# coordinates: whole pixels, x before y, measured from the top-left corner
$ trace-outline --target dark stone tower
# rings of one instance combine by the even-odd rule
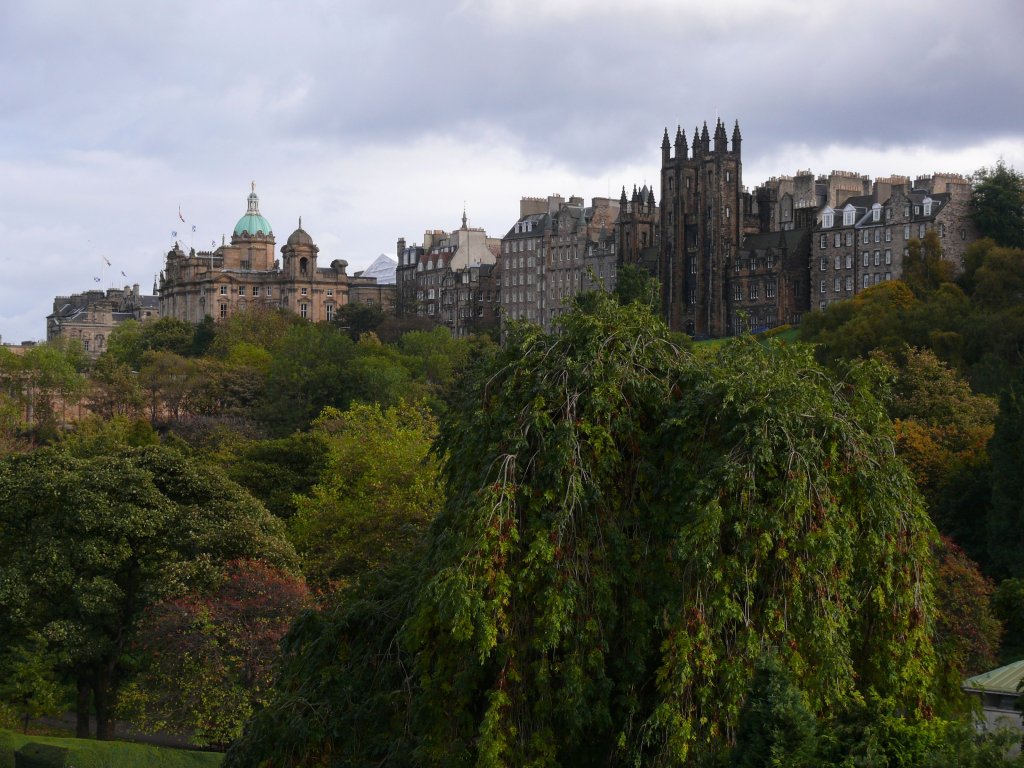
[[[691,156],[687,156],[685,134],[677,130],[674,157],[667,150],[667,130],[662,143],[662,165],[661,246],[659,276],[661,280],[666,318],[672,328],[699,337],[720,337],[728,334],[726,298],[735,256],[741,243],[743,220],[742,171],[738,120],[733,132],[732,148],[728,146],[724,124],[718,120],[712,138],[705,123],[699,135],[695,129]]]

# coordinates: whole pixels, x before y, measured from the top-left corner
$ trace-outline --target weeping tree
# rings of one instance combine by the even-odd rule
[[[598,298],[564,317],[558,333],[549,335],[532,326],[511,327],[504,347],[466,376],[442,425],[436,450],[443,459],[447,503],[418,549],[391,565],[385,564],[340,601],[335,611],[295,630],[279,682],[280,696],[229,755],[228,765],[380,764],[475,765],[680,765],[718,759],[730,748],[756,670],[769,658],[786,669],[794,689],[815,716],[826,718],[869,695],[882,697],[911,720],[931,712],[933,596],[928,546],[934,534],[908,472],[895,456],[892,427],[873,392],[880,383],[874,363],[856,364],[838,381],[816,364],[807,347],[739,339],[710,354],[681,350],[648,309]],[[282,735],[303,710],[313,714],[295,731]]]

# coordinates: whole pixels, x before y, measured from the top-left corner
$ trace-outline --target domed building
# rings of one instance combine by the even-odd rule
[[[234,227],[229,244],[223,244],[215,250],[184,253],[177,241],[168,254],[159,281],[160,312],[162,316],[170,316],[193,323],[201,322],[207,315],[219,320],[253,307],[284,308],[312,321],[330,321],[339,307],[352,302],[381,306],[386,311],[394,311],[395,286],[379,285],[375,278],[347,274],[347,260],[335,259],[326,268],[318,265],[319,249],[300,221],[281,249],[282,260],[275,259],[275,237],[271,224],[259,211],[259,200],[253,185],[245,212]]]

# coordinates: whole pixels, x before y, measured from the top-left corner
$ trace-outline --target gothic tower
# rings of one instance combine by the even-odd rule
[[[741,137],[737,120],[730,148],[724,124],[718,120],[712,137],[705,122],[701,132],[694,131],[692,152],[688,154],[685,134],[678,127],[672,154],[666,129],[662,144],[662,164],[661,247],[659,271],[663,292],[663,305],[669,326],[697,337],[720,337],[728,334],[727,294],[735,256],[741,243],[743,220]]]

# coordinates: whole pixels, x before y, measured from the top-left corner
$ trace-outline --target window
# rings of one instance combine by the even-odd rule
[[[944,238],[946,233],[945,231],[945,227],[944,223],[940,223],[938,227],[938,234],[940,238]]]
[[[825,234],[821,234],[820,237],[820,248],[824,250],[827,246],[827,235]]]
[[[831,212],[827,212],[823,214],[823,219],[822,224],[823,228],[832,228],[834,221],[834,214]]]
[[[759,297],[759,287],[757,283],[751,283],[749,286],[749,298],[752,300],[757,300]]]
[[[834,247],[840,247],[841,245],[842,233],[836,232],[834,236]]]
[[[219,307],[219,312],[221,320],[227,318],[227,304],[221,303]]]
[[[776,284],[773,280],[766,283],[766,296],[768,299],[772,299],[776,298]]]
[[[904,226],[904,240],[909,240],[911,236],[911,228],[909,224],[908,224]]]
[[[874,266],[879,266],[881,262],[880,261],[880,251],[875,250],[873,256]]]
[[[821,311],[825,311],[825,310],[827,306],[827,301],[821,301],[819,307]]]
[[[867,289],[870,285],[870,275],[868,274],[864,274],[863,276],[862,287]]]
[[[850,247],[853,243],[853,232],[848,230],[845,234],[845,245]]]
[[[228,286],[226,285],[221,285],[219,291],[220,295],[227,295],[228,291]]]
[[[923,239],[926,232],[926,224],[920,223],[918,229],[918,238]]]
[[[239,286],[238,289],[238,295],[241,296],[245,296],[246,294],[246,290],[245,286]]]
[[[696,303],[696,292],[694,287],[690,287],[688,294],[688,302],[691,306]]]
[[[845,256],[845,269],[852,269],[853,265],[853,257],[852,253],[847,253]]]
[[[836,270],[840,270],[841,268],[841,256],[837,253],[834,260],[834,269]]]
[[[267,285],[266,292],[267,297],[271,297],[272,293],[272,287]]]
[[[742,301],[742,290],[741,285],[737,284],[733,286],[733,301]]]
[[[880,205],[876,203],[872,208],[872,221],[876,222],[880,221],[880,211],[881,213]]]
[[[690,274],[697,274],[697,262],[696,258],[690,258]]]
[[[868,230],[862,230],[861,242],[865,244],[870,242],[870,234]]]
[[[826,293],[827,288],[827,284],[825,280],[821,280],[823,281],[820,281],[820,288],[819,292],[822,294]]]
[[[892,232],[891,227],[887,227],[885,230],[885,242],[891,242],[892,240]]]
[[[844,211],[843,222],[844,226],[850,226],[854,224],[854,218],[855,212],[852,208]]]
[[[327,304],[325,308],[326,314],[326,320],[329,322],[333,321],[334,313],[334,306],[331,304]]]
[[[879,243],[881,238],[881,230],[876,228],[874,231],[874,241],[875,243]]]
[[[892,261],[892,256],[891,249],[885,249],[885,265],[891,265]]]
[[[848,275],[845,279],[845,291],[849,292],[853,290],[853,277]]]
[[[873,281],[876,286],[880,281],[881,279],[881,274],[879,273],[875,273],[873,277]]]
[[[326,296],[329,297],[333,297],[334,295],[334,289],[332,288],[327,288],[326,291]]]
[[[862,267],[869,267],[869,251],[862,251]]]
[[[300,315],[303,319],[308,317],[308,304],[304,302],[300,304]]]
[[[823,271],[827,270],[828,266],[827,259],[823,257],[820,261],[820,270]]]
[[[308,288],[304,287],[300,289],[300,292],[302,296],[306,296],[308,292]]]
[[[253,286],[252,291],[252,295],[257,298],[260,294],[260,287],[258,286]]]
[[[841,291],[841,278],[837,276],[834,279],[833,290],[837,293]]]

